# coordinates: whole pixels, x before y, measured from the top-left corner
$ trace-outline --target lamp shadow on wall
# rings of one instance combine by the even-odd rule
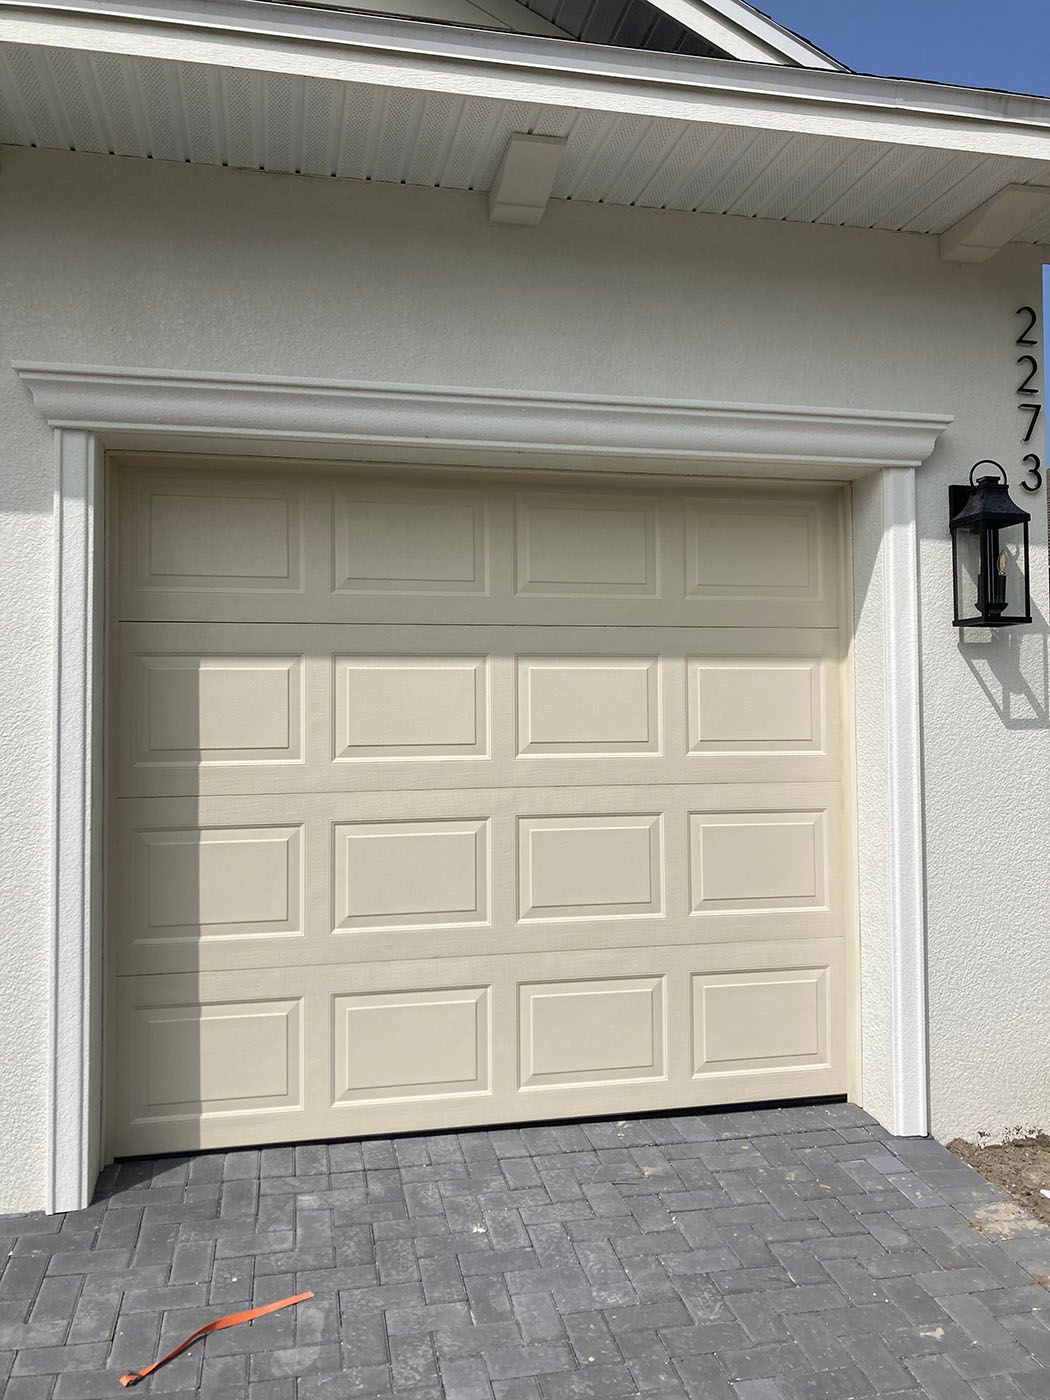
[[[998,715],[1005,728],[1013,730],[1036,730],[1050,727],[1050,638],[1045,618],[1033,607],[1033,623],[1027,626],[1001,629],[959,628],[958,649],[978,684]]]

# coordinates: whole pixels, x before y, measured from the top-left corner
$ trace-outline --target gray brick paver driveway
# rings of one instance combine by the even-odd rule
[[[95,1205],[63,1217],[11,1217],[0,1221],[0,1377],[7,1400],[84,1400],[121,1394],[117,1380],[211,1318],[312,1288],[312,1302],[209,1337],[138,1388],[137,1395],[186,1392],[232,1400],[334,1400],[357,1396],[425,1400],[684,1400],[845,1400],[849,1397],[1009,1400],[1050,1396],[1050,1295],[1031,1276],[1050,1272],[1050,1231],[1016,1212],[995,1189],[935,1143],[893,1138],[854,1106],[825,1105],[300,1146],[121,1164],[106,1170]]]

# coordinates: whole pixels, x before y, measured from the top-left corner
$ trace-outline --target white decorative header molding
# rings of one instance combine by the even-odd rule
[[[920,466],[952,419],[944,415],[598,396],[386,383],[304,379],[20,362],[13,366],[51,427],[115,434],[139,431],[189,434],[217,438],[377,446],[470,453],[527,452],[573,458],[631,458],[642,468],[646,461],[740,462],[762,467],[823,469],[847,476],[889,466]]]

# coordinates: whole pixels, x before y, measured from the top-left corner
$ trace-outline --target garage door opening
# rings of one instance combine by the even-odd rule
[[[545,472],[419,470],[118,455],[110,463],[106,916],[106,1152],[127,1155],[844,1094],[851,1071],[855,910],[849,703],[845,487],[778,482],[622,480]]]

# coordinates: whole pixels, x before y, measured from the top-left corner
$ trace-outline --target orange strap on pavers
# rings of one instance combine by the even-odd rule
[[[120,1386],[127,1388],[138,1383],[182,1353],[199,1339],[210,1333],[248,1322],[314,1297],[313,1292],[305,1292],[258,1308],[228,1315],[199,1328],[163,1357],[140,1371],[129,1373],[120,1378]]]

